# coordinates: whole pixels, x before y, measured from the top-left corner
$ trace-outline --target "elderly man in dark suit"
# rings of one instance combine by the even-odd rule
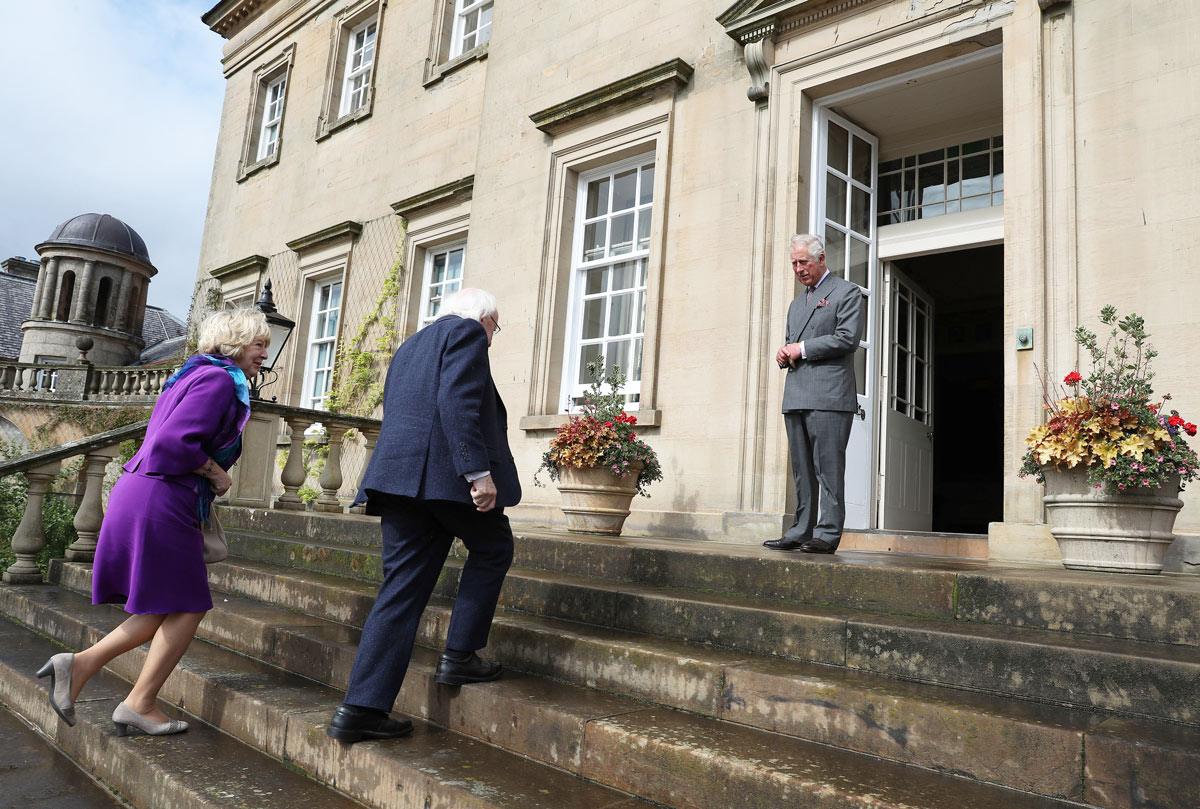
[[[791,266],[796,278],[807,288],[789,306],[785,344],[778,349],[775,359],[780,368],[787,368],[783,407],[797,501],[794,524],[780,537],[764,541],[764,546],[779,550],[799,550],[810,553],[834,553],[840,541],[845,517],[845,456],[854,414],[858,409],[853,358],[862,334],[862,290],[856,285],[828,272],[823,241],[814,235],[796,235],[791,238]]]
[[[503,509],[518,504],[522,492],[508,443],[506,412],[490,373],[488,350],[500,328],[495,298],[482,290],[463,289],[444,300],[442,316],[410,337],[396,352],[387,374],[381,435],[359,489],[366,497],[368,513],[381,515],[383,579],[377,599],[365,625],[343,705],[337,709],[326,733],[343,742],[399,737],[412,732],[412,722],[388,717],[402,684],[421,617],[455,537],[461,538],[468,550],[449,627],[446,648],[437,666],[436,681],[451,686],[497,679],[501,665],[482,660],[475,652],[486,645],[500,590],[513,556],[513,536]]]

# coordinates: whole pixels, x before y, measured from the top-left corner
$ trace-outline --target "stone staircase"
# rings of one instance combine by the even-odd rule
[[[369,519],[225,508],[233,559],[209,569],[215,605],[162,699],[203,723],[178,739],[115,739],[106,718],[142,662],[139,649],[88,688],[77,728],[68,729],[51,713],[31,672],[61,644],[77,649],[122,620],[119,609],[89,605],[90,566],[57,561],[53,587],[0,587],[0,699],[40,727],[74,758],[137,807],[214,806],[529,807],[815,807],[819,809],[1012,809],[1079,806],[1178,809],[1200,806],[1200,695],[1200,581],[1181,577],[1114,577],[1039,568],[998,568],[980,562],[859,554],[815,558],[712,543],[521,535],[487,653],[505,662],[509,673],[497,682],[451,690],[432,681],[460,569],[456,550],[422,623],[416,655],[396,709],[418,719],[413,739],[342,747],[323,736],[324,724],[341,697],[379,574],[378,523]]]

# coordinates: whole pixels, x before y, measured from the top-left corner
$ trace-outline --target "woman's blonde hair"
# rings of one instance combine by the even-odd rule
[[[270,336],[269,326],[265,316],[261,311],[249,308],[237,308],[217,312],[204,319],[198,328],[198,353],[219,354],[235,359],[239,358],[246,346],[259,339],[269,340]]]

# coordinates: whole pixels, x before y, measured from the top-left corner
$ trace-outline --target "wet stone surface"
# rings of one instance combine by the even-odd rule
[[[5,805],[27,809],[117,809],[121,804],[43,738],[12,713],[0,707],[0,777],[0,794]]]

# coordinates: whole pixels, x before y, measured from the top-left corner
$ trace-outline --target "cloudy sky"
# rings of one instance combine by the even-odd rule
[[[0,257],[37,255],[33,248],[61,222],[84,211],[109,213],[129,223],[144,239],[159,273],[150,285],[149,302],[186,317],[196,272],[224,85],[219,62],[223,40],[198,19],[216,0],[0,0],[0,31],[11,32],[0,49],[0,105],[6,119],[0,126]]]

